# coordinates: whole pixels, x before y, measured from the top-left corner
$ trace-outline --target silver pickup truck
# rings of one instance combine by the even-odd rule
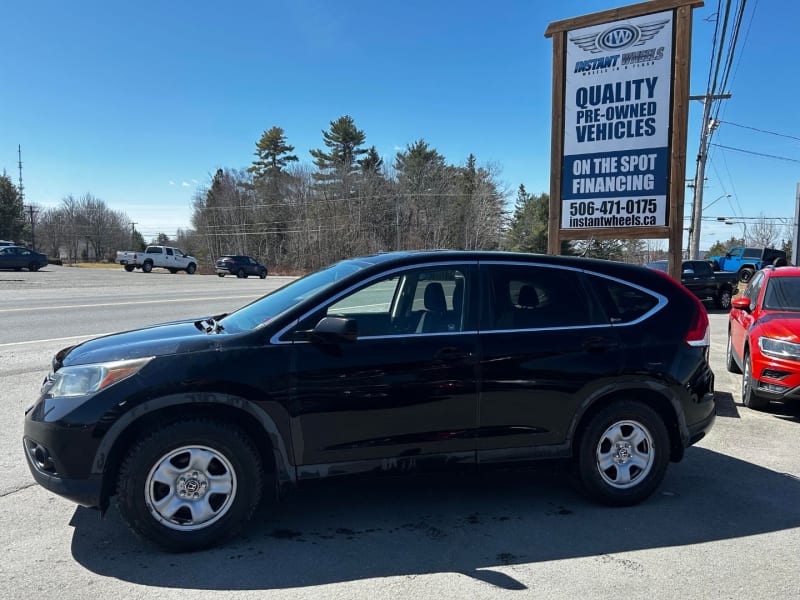
[[[144,251],[117,251],[115,262],[122,265],[129,273],[140,267],[143,272],[148,273],[154,268],[164,268],[174,274],[182,270],[189,274],[195,273],[198,264],[194,257],[184,254],[180,249],[166,246],[147,246]]]

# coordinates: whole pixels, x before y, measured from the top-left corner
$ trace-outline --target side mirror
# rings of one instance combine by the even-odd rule
[[[321,319],[315,327],[309,334],[310,341],[317,343],[333,344],[356,341],[358,334],[357,322],[353,319],[345,317],[337,317],[329,316]]]
[[[731,307],[735,309],[743,310],[749,313],[750,311],[750,299],[748,298],[741,297],[733,299],[731,303]]]

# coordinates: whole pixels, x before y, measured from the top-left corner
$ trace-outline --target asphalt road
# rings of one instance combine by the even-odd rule
[[[286,282],[280,278],[244,279],[50,267],[37,273],[0,272],[0,541],[0,598],[182,598],[198,596],[228,598],[386,598],[800,598],[800,458],[798,448],[800,408],[774,404],[768,412],[754,412],[738,404],[739,377],[724,371],[725,314],[712,311],[712,361],[717,377],[719,416],[710,436],[688,451],[683,463],[670,465],[664,484],[649,502],[626,509],[606,509],[584,500],[557,465],[544,464],[535,470],[493,473],[475,477],[445,476],[321,484],[295,492],[278,504],[265,503],[245,536],[221,548],[188,555],[166,554],[132,536],[113,509],[104,517],[53,495],[33,483],[21,451],[23,411],[33,401],[55,351],[90,336],[176,319],[229,311]]]

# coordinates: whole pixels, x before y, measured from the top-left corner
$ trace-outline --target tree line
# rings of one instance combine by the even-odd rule
[[[207,189],[201,189],[194,197],[191,230],[199,253],[214,256],[233,252],[261,257],[279,269],[312,270],[343,258],[392,250],[434,248],[501,249],[509,222],[505,207],[507,194],[499,180],[496,166],[479,166],[474,155],[470,155],[464,165],[451,165],[442,154],[423,139],[412,142],[396,154],[391,164],[386,165],[374,146],[366,146],[366,135],[347,114],[330,123],[330,128],[322,132],[323,147],[311,150],[312,165],[301,163],[281,126],[266,130],[256,144],[255,159],[247,170],[218,169]]]
[[[348,114],[331,121],[328,129],[322,131],[322,147],[310,150],[310,162],[300,161],[281,126],[266,129],[255,145],[254,159],[248,168],[220,168],[192,200],[191,226],[171,236],[161,233],[149,242],[175,245],[198,258],[199,264],[210,267],[223,254],[247,254],[266,262],[273,272],[307,272],[344,258],[394,250],[437,249],[505,250],[546,253],[550,196],[530,193],[520,184],[512,210],[507,207],[510,194],[500,180],[500,168],[494,164],[479,165],[473,153],[461,165],[452,164],[423,138],[409,143],[386,165],[374,146],[366,146],[366,135]],[[104,201],[89,194],[65,197],[58,206],[33,212],[27,221],[19,192],[5,173],[0,178],[0,239],[23,240],[54,257],[64,256],[70,261],[90,260],[111,261],[119,249],[143,249],[146,242],[126,213],[109,209]],[[586,240],[563,243],[560,252],[643,264],[666,255],[661,240]],[[760,239],[776,233],[764,224],[750,228]]]

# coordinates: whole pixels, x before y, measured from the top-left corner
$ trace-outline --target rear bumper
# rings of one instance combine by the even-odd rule
[[[713,426],[716,418],[716,411],[712,410],[706,418],[689,426],[688,427],[688,439],[686,445],[687,447],[695,444],[706,436]],[[710,392],[704,396],[703,403],[707,402],[714,403],[714,392]]]

